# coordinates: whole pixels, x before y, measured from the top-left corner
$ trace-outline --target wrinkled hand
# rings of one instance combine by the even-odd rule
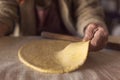
[[[85,32],[85,37],[84,35],[83,41],[87,41],[90,40],[90,46],[89,51],[97,51],[103,48],[104,48],[105,44],[106,45],[108,38],[108,33],[107,29],[99,25],[95,24],[90,24],[86,27]]]

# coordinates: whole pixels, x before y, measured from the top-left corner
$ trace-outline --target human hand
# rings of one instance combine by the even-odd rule
[[[97,24],[93,24],[95,23],[91,24],[90,24],[86,27],[85,32],[85,37],[84,35],[83,41],[87,41],[90,40],[90,46],[89,51],[97,51],[103,48],[104,48],[105,44],[106,45],[108,38],[108,33],[107,29]]]

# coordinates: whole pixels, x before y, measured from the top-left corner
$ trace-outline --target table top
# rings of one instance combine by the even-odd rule
[[[87,60],[84,65],[77,70],[73,72],[61,74],[50,74],[42,73],[35,71],[30,68],[29,68],[20,62],[18,58],[18,49],[23,45],[31,41],[41,39],[40,37],[4,37],[0,39],[0,80],[120,80],[120,51],[117,51],[108,49],[104,49],[98,52],[90,53],[89,54]]]

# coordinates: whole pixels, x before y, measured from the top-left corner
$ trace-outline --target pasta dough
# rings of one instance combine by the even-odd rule
[[[45,40],[41,40],[33,41],[25,45],[21,48],[20,49],[18,55],[21,62],[22,62],[29,67],[30,67],[38,71],[48,73],[61,73],[68,72],[72,71],[76,69],[84,63],[86,59],[88,52],[88,50],[89,42],[78,42],[72,43],[69,41],[53,40],[49,40],[43,39]]]

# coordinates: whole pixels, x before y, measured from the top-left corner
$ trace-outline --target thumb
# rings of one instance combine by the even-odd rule
[[[83,39],[83,41],[87,41],[90,40],[90,37],[86,34]]]

